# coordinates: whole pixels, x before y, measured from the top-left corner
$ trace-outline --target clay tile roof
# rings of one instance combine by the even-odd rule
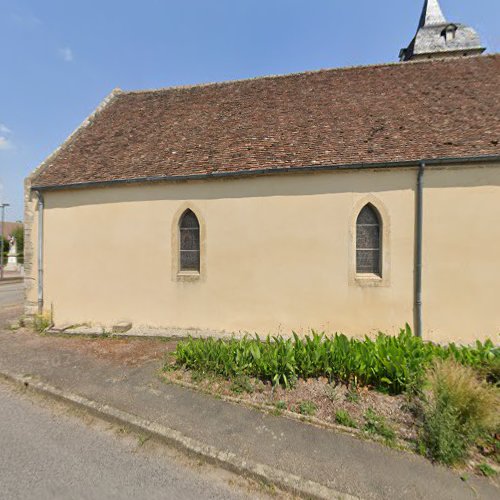
[[[224,83],[146,91],[118,93],[83,127],[66,142],[34,175],[32,184],[39,187],[58,186],[106,181],[200,175],[302,167],[368,164],[442,158],[462,158],[500,154],[500,55],[337,69]]]

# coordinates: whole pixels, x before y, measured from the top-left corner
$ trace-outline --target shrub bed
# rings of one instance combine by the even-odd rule
[[[227,378],[247,376],[287,387],[293,385],[297,378],[311,378],[326,377],[330,380],[358,385],[370,386],[391,394],[399,394],[408,390],[420,388],[424,380],[426,370],[435,359],[451,359],[462,365],[471,367],[484,378],[497,383],[500,370],[500,349],[489,340],[483,343],[477,341],[474,347],[453,345],[443,346],[424,341],[414,336],[408,325],[396,337],[381,333],[373,340],[367,337],[363,341],[338,334],[330,337],[314,332],[302,339],[294,333],[293,338],[271,337],[261,340],[258,336],[227,340],[201,339],[189,339],[178,343],[175,353],[176,364],[191,370],[220,375]]]
[[[434,460],[450,465],[464,461],[469,455],[471,448],[482,439],[488,440],[500,430],[500,395],[498,389],[494,386],[478,379],[473,369],[459,364],[455,361],[435,361],[428,371],[429,389],[423,398],[423,423],[421,436],[427,455]],[[497,447],[499,443],[493,443]]]

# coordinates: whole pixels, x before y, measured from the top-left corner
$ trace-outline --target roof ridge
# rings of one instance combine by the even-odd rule
[[[147,89],[131,90],[122,90],[120,95],[141,94],[179,90],[186,90],[198,88],[229,85],[239,83],[261,80],[278,79],[293,77],[297,76],[318,74],[324,72],[338,72],[364,69],[383,68],[390,68],[398,66],[406,67],[410,64],[426,64],[457,63],[457,59],[434,58],[436,59],[431,59],[415,60],[403,62],[397,61],[386,63],[379,63],[351,66],[344,66],[333,68],[323,68],[315,70],[309,70],[283,74],[267,75],[230,80],[181,85],[177,85]],[[500,53],[485,54],[470,56],[467,59],[470,59],[478,57],[486,58],[494,56],[500,56]],[[466,59],[459,59],[461,62]]]

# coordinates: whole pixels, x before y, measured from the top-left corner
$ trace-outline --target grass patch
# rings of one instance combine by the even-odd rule
[[[383,438],[386,442],[390,443],[394,441],[396,437],[395,431],[388,425],[384,417],[378,414],[372,409],[368,409],[364,416],[365,420],[365,424],[364,429],[367,433],[377,435]]]
[[[102,327],[100,337],[103,338],[110,338],[112,336],[112,332],[111,331],[106,329],[107,328]]]
[[[346,427],[355,428],[359,427],[358,426],[356,422],[346,410],[338,410],[335,415],[335,420],[337,423]]]
[[[482,463],[477,466],[478,471],[483,475],[487,477],[495,477],[498,473],[495,469],[488,464],[486,463]]]
[[[499,430],[500,418],[498,410],[500,406],[499,389],[480,380],[471,368],[462,366],[454,361],[449,360],[445,362],[436,362],[429,371],[428,379],[430,388],[427,398],[424,402],[422,439],[429,457],[439,462],[450,465],[462,462],[468,457],[472,446],[480,437]]]
[[[151,439],[151,435],[141,434],[138,437],[138,446],[141,447],[148,441]]]
[[[297,412],[305,416],[314,416],[317,410],[317,407],[313,402],[309,401],[301,401],[297,406]]]
[[[287,409],[287,405],[285,401],[279,401],[275,403],[275,407],[279,410],[283,410],[282,411]]]

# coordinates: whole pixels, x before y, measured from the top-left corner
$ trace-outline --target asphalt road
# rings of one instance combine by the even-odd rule
[[[226,473],[206,465],[196,464],[186,458],[168,456],[161,445],[142,441],[137,435],[127,434],[120,435],[120,430],[116,428],[109,430],[110,424],[84,422],[81,416],[69,415],[59,409],[51,407],[52,403],[22,394],[5,385],[0,385],[0,496],[5,499],[127,499],[153,499],[252,498],[266,496],[246,488],[249,484],[232,484]]]
[[[20,304],[23,299],[23,283],[0,283],[0,308],[7,306],[11,306]]]

